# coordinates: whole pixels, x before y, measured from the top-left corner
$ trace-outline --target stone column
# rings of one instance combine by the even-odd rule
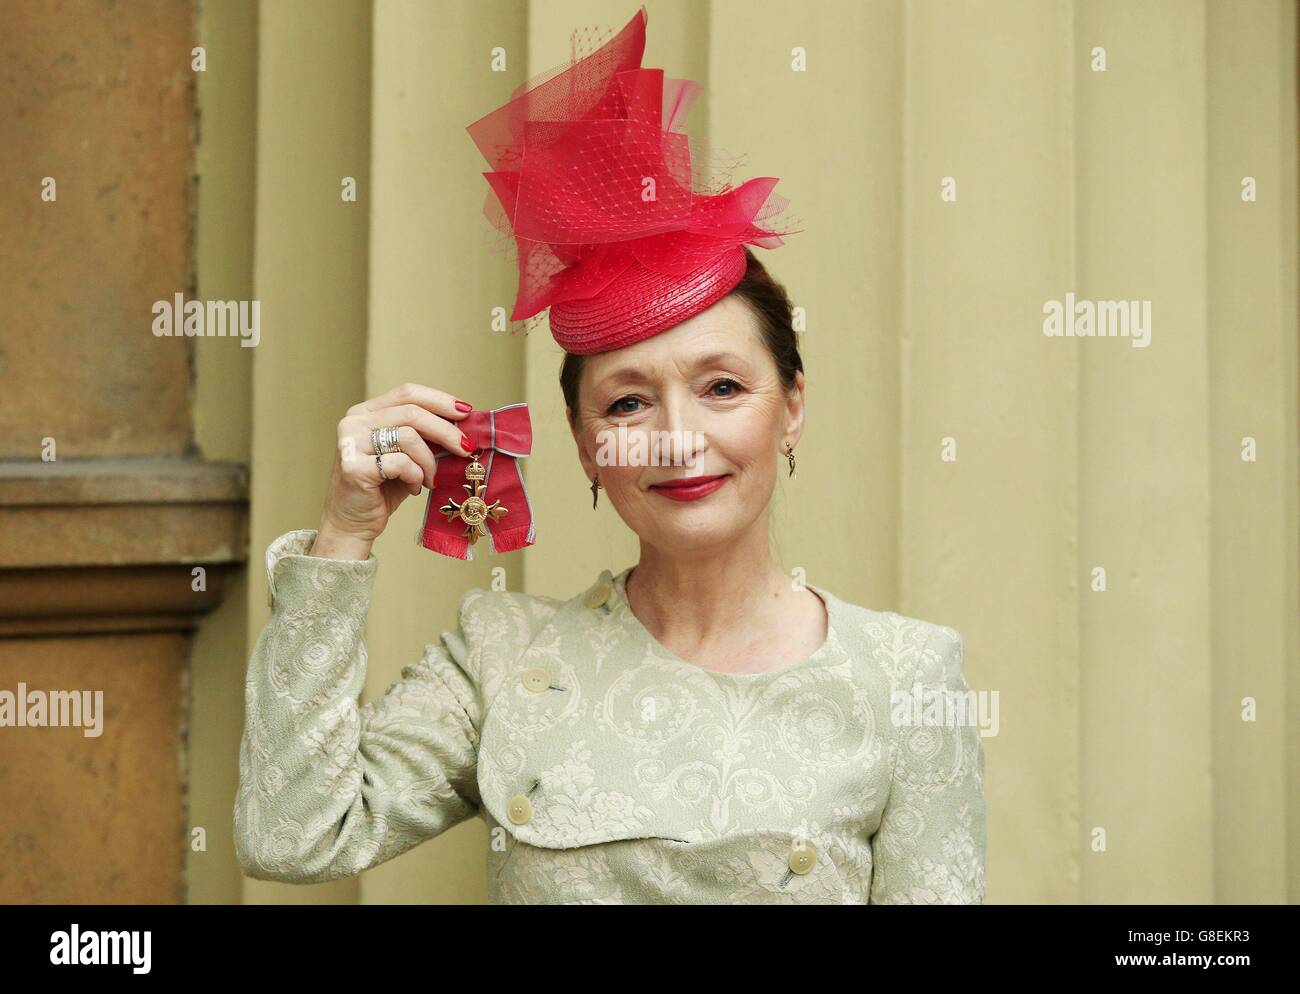
[[[0,698],[26,720],[41,717],[33,698],[53,692],[89,692],[88,704],[102,694],[102,710],[82,713],[80,727],[0,726],[0,902],[170,902],[184,899],[183,854],[188,843],[186,726],[189,647],[196,620],[219,601],[223,576],[246,557],[245,469],[235,464],[207,464],[194,455],[191,416],[191,340],[153,335],[154,301],[193,297],[192,222],[194,179],[194,6],[191,0],[153,0],[116,6],[94,3],[11,4],[0,7],[0,62],[6,82],[0,104],[0,277],[0,486]]]

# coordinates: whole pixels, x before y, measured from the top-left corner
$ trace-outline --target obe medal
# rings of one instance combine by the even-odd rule
[[[487,535],[486,523],[490,520],[494,523],[509,511],[498,500],[489,505],[482,497],[486,488],[483,482],[486,474],[485,468],[478,460],[478,453],[474,453],[465,471],[467,482],[463,486],[467,493],[466,499],[459,503],[452,497],[440,510],[451,521],[459,518],[467,525],[464,534],[471,546],[480,538]]]

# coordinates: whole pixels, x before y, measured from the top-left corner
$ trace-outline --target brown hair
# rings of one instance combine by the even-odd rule
[[[740,298],[757,318],[761,337],[776,365],[781,383],[787,391],[794,387],[796,374],[803,369],[796,333],[793,328],[792,309],[786,290],[773,279],[759,259],[746,247],[747,266],[744,276],[728,295]],[[560,383],[565,402],[569,409],[571,423],[577,414],[579,385],[585,356],[566,353],[560,372]]]

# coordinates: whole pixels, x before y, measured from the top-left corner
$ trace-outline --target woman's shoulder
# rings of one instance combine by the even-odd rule
[[[836,633],[843,647],[857,660],[888,676],[894,686],[936,682],[943,683],[963,680],[964,648],[963,636],[956,628],[941,622],[885,609],[876,609],[841,598],[823,587],[808,584],[828,600],[834,617]]]

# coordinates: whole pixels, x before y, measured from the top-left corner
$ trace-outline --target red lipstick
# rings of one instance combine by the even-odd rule
[[[679,501],[687,501],[699,499],[717,490],[727,479],[727,475],[712,475],[681,478],[652,485],[649,489],[671,499]]]

